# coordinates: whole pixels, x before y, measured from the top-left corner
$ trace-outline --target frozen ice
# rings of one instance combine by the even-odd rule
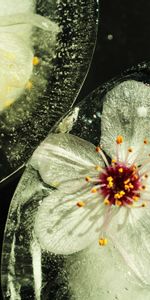
[[[140,117],[146,117],[148,112],[148,108],[143,106],[139,106],[138,108],[137,106],[137,115]]]
[[[29,157],[40,141],[44,138],[51,128],[68,109],[75,100],[83,83],[91,61],[96,39],[97,27],[97,4],[95,0],[81,1],[81,3],[68,1],[26,0],[22,1],[18,0],[2,0],[0,4],[0,93],[0,149],[1,153],[0,174],[0,180],[17,170]]]
[[[127,267],[122,265],[122,257],[118,255],[117,250],[111,245],[100,250],[97,246],[93,246],[78,253],[66,256],[56,255],[42,249],[35,234],[34,227],[35,219],[39,206],[46,197],[51,195],[53,188],[42,179],[38,171],[32,165],[33,156],[28,163],[26,170],[20,182],[12,200],[7,221],[3,249],[2,274],[2,285],[5,299],[17,299],[26,300],[30,299],[43,300],[47,300],[51,299],[58,300],[78,300],[82,299],[87,300],[115,300],[113,299],[127,300],[134,297],[138,300],[149,300],[149,289],[140,286],[132,276]],[[97,145],[99,143],[101,134],[101,120],[103,116],[103,107],[108,98],[104,96],[104,87],[100,87],[67,114],[51,131],[54,132],[69,132],[85,139]],[[121,91],[123,90],[123,86],[130,96],[131,103],[137,93],[143,88],[143,83],[133,82],[132,80],[121,84]],[[116,91],[116,87],[112,88],[108,83],[107,88],[110,92],[108,94],[111,99]],[[104,260],[104,256],[107,256],[108,260]],[[137,88],[132,90],[133,85]],[[118,83],[117,91],[120,89]]]

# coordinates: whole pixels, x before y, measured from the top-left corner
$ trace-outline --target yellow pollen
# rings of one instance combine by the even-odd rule
[[[134,188],[134,187],[130,182],[129,184],[125,184],[125,187],[124,185],[125,190],[129,190]]]
[[[120,200],[116,200],[115,203],[115,205],[119,207],[120,205],[121,207],[122,203]]]
[[[110,201],[106,198],[105,197],[104,202],[105,205],[109,205],[110,203]]]
[[[112,176],[108,176],[110,177],[107,177],[107,181],[109,182],[113,181],[113,177]]]
[[[128,179],[124,181],[124,183],[125,185],[130,182],[130,178],[128,178]]]
[[[146,139],[144,139],[144,144],[148,145],[146,144],[148,144],[148,140]]]
[[[113,182],[109,182],[107,186],[107,187],[112,188],[113,186]]]
[[[115,200],[116,199],[119,199],[123,197],[125,194],[125,192],[124,191],[120,191],[114,195]]]
[[[88,182],[90,182],[91,178],[92,177],[86,176],[85,180]]]
[[[133,150],[132,148],[128,148],[128,152],[130,153],[134,151]]]
[[[28,81],[26,85],[26,88],[30,90],[31,89],[33,85],[31,81]]]
[[[96,193],[97,191],[97,189],[96,188],[92,188],[91,191],[92,193]]]
[[[134,187],[130,182],[129,184],[129,188],[133,189]]]
[[[99,239],[99,244],[100,246],[104,246],[107,245],[108,241],[106,238],[103,238]]]
[[[96,152],[99,152],[97,153],[101,152],[101,150],[99,146],[96,147]]]
[[[107,177],[108,184],[107,187],[112,188],[113,186],[113,179],[110,175],[109,177]]]
[[[85,203],[83,201],[79,201],[79,203],[78,201],[76,205],[79,207],[84,207],[85,205]]]
[[[118,171],[121,173],[123,173],[123,168],[119,168]]]
[[[38,65],[40,62],[39,58],[36,56],[34,56],[32,60],[33,65]]]
[[[116,142],[118,144],[122,144],[123,140],[123,138],[120,134],[118,137],[117,135]]]
[[[101,167],[98,165],[96,165],[95,168],[98,172],[99,171],[101,170]]]

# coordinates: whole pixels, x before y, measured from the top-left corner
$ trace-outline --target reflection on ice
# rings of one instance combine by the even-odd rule
[[[7,17],[1,16],[0,19],[0,26],[3,27],[5,26],[8,27],[12,25],[18,25],[23,24],[35,26],[40,28],[44,30],[53,31],[53,30],[57,32],[57,27],[55,23],[44,17],[37,14],[33,14],[29,12],[30,13],[17,14],[6,16]],[[10,30],[10,32],[13,28],[9,28],[9,29],[7,28],[8,32]],[[19,31],[19,27],[18,30],[16,28],[16,32]],[[0,30],[2,30],[1,27]],[[3,29],[4,31],[4,28]]]
[[[35,35],[35,27],[51,32],[55,37],[59,30],[57,24],[49,19],[35,13],[34,14],[35,8],[32,0],[26,8],[26,12],[24,13],[25,6],[23,3],[21,11],[21,6],[18,14],[14,13],[13,9],[11,9],[11,3],[6,4],[10,6],[6,14],[6,5],[2,4],[0,16],[0,83],[0,111],[7,108],[23,93],[25,89],[30,89],[32,85],[29,80],[32,76],[34,63],[33,59],[35,51],[34,46],[33,39],[33,35]],[[13,7],[18,4],[18,0],[15,4],[13,1]]]

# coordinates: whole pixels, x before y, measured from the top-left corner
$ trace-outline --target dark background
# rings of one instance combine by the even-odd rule
[[[150,11],[150,0],[100,0],[100,5],[99,28],[97,44],[91,67],[86,80],[77,100],[78,102],[82,99],[102,83],[119,74],[126,69],[141,62],[149,60],[150,42],[150,36],[149,31],[150,19],[149,15]],[[19,176],[0,190],[0,226],[1,232],[0,239],[1,241],[10,201],[19,179]]]
[[[86,81],[80,95],[80,99],[102,83],[119,74],[124,70],[143,61],[149,61],[150,57],[150,19],[149,15],[150,11],[150,0],[100,0],[100,4],[99,29],[96,49],[91,67]],[[112,35],[113,38],[110,40],[108,35]]]

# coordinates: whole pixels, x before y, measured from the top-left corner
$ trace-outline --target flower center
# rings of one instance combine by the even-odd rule
[[[150,159],[146,160],[141,164],[138,159],[141,155],[144,150],[144,148],[148,143],[145,138],[141,147],[141,151],[137,155],[136,159],[132,160],[132,163],[129,163],[129,157],[133,150],[132,148],[128,148],[125,159],[123,160],[120,159],[121,144],[123,143],[123,137],[119,135],[116,139],[116,158],[112,160],[110,165],[107,159],[100,147],[96,147],[96,152],[100,154],[105,164],[105,167],[97,166],[95,168],[97,174],[93,176],[87,176],[86,181],[92,186],[91,191],[93,193],[98,193],[101,200],[103,199],[104,205],[109,205],[132,207],[142,207],[146,206],[146,202],[140,202],[143,201],[143,192],[146,188],[145,183],[148,175],[143,169],[150,163]],[[82,207],[86,204],[84,201],[77,202],[77,206]],[[135,203],[139,201],[140,205]]]
[[[139,175],[138,170],[135,165],[129,166],[128,166],[122,163],[117,162],[113,161],[111,165],[105,168],[104,172],[102,172],[99,176],[99,178],[101,186],[99,190],[99,191],[104,197],[104,203],[107,205],[112,205],[121,206],[132,205],[134,201],[138,200],[140,195],[138,190],[142,189],[142,183]]]
[[[107,244],[107,239],[103,236],[103,232],[106,232],[108,225],[113,214],[112,206],[120,207],[133,208],[140,208],[145,207],[150,200],[147,199],[149,192],[147,188],[147,182],[149,170],[150,158],[150,154],[145,151],[148,143],[146,138],[141,145],[140,150],[136,154],[136,159],[135,155],[131,157],[133,150],[132,148],[122,149],[123,137],[119,135],[116,139],[116,152],[115,159],[113,159],[109,165],[107,158],[103,152],[100,147],[96,147],[96,152],[100,155],[104,162],[105,166],[98,165],[94,167],[86,178],[87,184],[89,185],[90,191],[94,197],[90,194],[84,199],[77,202],[77,207],[83,207],[91,202],[92,199],[100,200],[107,207],[105,211],[103,224],[101,228],[101,233],[102,235],[99,240],[99,245],[103,246]],[[125,152],[125,156],[122,160],[122,155],[122,150],[126,150]],[[144,152],[144,159],[141,159],[141,155],[143,157]],[[147,200],[144,203],[143,200]]]

